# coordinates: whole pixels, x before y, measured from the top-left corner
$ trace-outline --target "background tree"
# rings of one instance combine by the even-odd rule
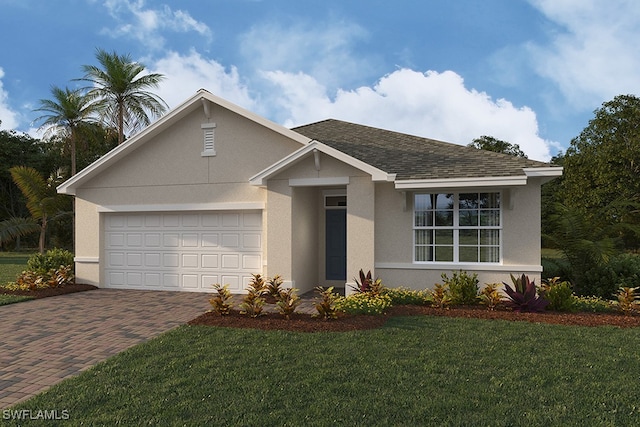
[[[148,89],[158,87],[164,76],[156,73],[144,74],[145,65],[132,61],[129,55],[119,55],[115,52],[108,52],[99,48],[95,56],[101,66],[83,65],[85,76],[79,80],[90,82],[92,86],[88,88],[88,95],[94,100],[107,127],[115,127],[118,131],[118,143],[120,144],[124,141],[125,131],[133,133],[150,124],[151,118],[161,116],[168,108],[165,102],[158,96],[148,91]]]
[[[36,121],[43,121],[41,128],[46,128],[45,136],[49,137],[55,135],[61,138],[70,147],[71,171],[72,176],[76,174],[76,147],[81,140],[84,132],[82,128],[87,128],[94,119],[93,115],[96,109],[96,104],[91,103],[91,99],[79,90],[62,89],[56,86],[51,87],[52,99],[41,99],[39,108],[34,111],[46,112],[46,114],[37,118]]]
[[[44,253],[47,228],[49,222],[69,215],[71,211],[71,198],[65,195],[58,194],[56,189],[65,179],[60,170],[53,173],[46,180],[36,169],[25,166],[15,166],[9,170],[16,184],[27,199],[27,206],[32,218],[12,218],[0,223],[0,239],[4,240],[13,238],[39,230],[39,253]]]
[[[41,172],[45,171],[47,167],[53,160],[42,142],[27,135],[18,133],[14,131],[0,130],[0,221],[13,217],[28,216],[28,211],[24,202],[23,196],[13,181],[10,172],[11,166],[21,165],[30,166]]]
[[[527,158],[526,154],[521,150],[518,144],[512,144],[494,137],[484,135],[473,140],[468,146],[473,148],[507,154],[518,157]]]
[[[640,240],[632,228],[640,224],[640,99],[632,95],[619,95],[611,101],[603,103],[602,107],[595,111],[595,116],[579,136],[573,139],[564,157],[564,176],[561,191],[561,196],[567,206],[574,208],[590,223],[595,227],[605,228],[615,224],[627,226],[624,231],[619,232],[626,249],[638,250]]]

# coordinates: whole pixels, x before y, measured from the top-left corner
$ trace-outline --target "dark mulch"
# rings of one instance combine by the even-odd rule
[[[482,306],[454,307],[447,309],[438,309],[425,306],[405,305],[393,307],[387,314],[378,316],[366,315],[341,315],[338,319],[326,320],[308,314],[294,313],[289,320],[276,313],[266,313],[256,318],[241,314],[235,309],[227,316],[221,316],[209,311],[188,322],[191,325],[199,325],[262,329],[267,330],[281,330],[305,332],[338,332],[380,328],[392,316],[418,316],[422,315],[518,321],[555,324],[587,326],[597,326],[636,327],[640,326],[640,315],[627,316],[616,313],[565,313],[553,312],[531,313],[519,313],[503,309],[491,311]],[[0,293],[31,296],[35,298],[42,298],[96,289],[96,286],[84,284],[72,284],[59,288],[40,289],[33,291],[11,291],[0,288]]]
[[[30,296],[34,298],[42,298],[73,293],[97,289],[96,286],[85,284],[68,284],[62,287],[39,289],[31,291],[13,290],[8,290],[0,287],[0,293],[13,295]]]
[[[207,312],[188,322],[191,325],[197,325],[218,326],[240,328],[250,328],[266,330],[281,330],[303,332],[340,332],[380,328],[386,321],[388,316],[359,315],[355,316],[342,315],[337,319],[326,320],[307,314],[295,313],[287,320],[279,313],[267,313],[255,318],[242,314],[233,309],[229,315],[222,316],[213,312]]]
[[[387,314],[379,316],[342,316],[337,319],[325,320],[306,314],[295,313],[289,321],[275,313],[268,313],[255,318],[240,314],[236,310],[226,317],[210,312],[205,313],[189,322],[190,325],[200,325],[258,329],[267,330],[282,330],[302,332],[338,332],[379,328],[392,316],[418,316],[422,315],[435,316],[522,321],[537,323],[542,323],[585,326],[600,326],[635,327],[640,326],[640,316],[626,316],[615,313],[563,313],[553,312],[531,313],[521,313],[505,310],[499,310],[491,311],[482,306],[470,307],[455,307],[448,309],[439,309],[423,306],[406,305],[393,307]]]

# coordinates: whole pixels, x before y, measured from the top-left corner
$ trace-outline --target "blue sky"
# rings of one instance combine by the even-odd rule
[[[173,108],[201,87],[288,127],[333,118],[464,144],[484,134],[519,144],[531,158],[546,160],[567,146],[588,123],[597,107],[619,94],[640,94],[640,3],[635,0],[347,0],[158,0],[0,0],[0,127],[35,134],[38,100],[50,97],[50,86],[77,87],[82,65],[95,64],[96,47],[129,55],[152,71],[167,76],[158,92]]]

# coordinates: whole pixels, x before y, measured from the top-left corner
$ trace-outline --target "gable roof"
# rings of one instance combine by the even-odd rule
[[[205,115],[209,115],[210,103],[220,106],[259,124],[273,131],[281,134],[299,143],[303,146],[309,143],[310,139],[302,135],[215,95],[204,89],[200,89],[191,97],[139,133],[129,139],[106,154],[59,186],[57,192],[63,194],[75,194],[77,188],[133,151],[139,148],[158,134],[197,109],[203,109]]]
[[[353,157],[343,152],[324,144],[314,139],[311,143],[299,149],[272,165],[250,178],[249,182],[253,185],[257,185],[261,186],[266,185],[267,180],[296,162],[308,155],[315,152],[321,152],[371,175],[373,181],[385,181],[390,182],[395,180],[395,176],[377,168],[363,161]]]
[[[294,128],[292,130],[324,144],[396,177],[396,183],[403,181],[407,182],[432,181],[439,185],[446,181],[466,182],[481,181],[485,184],[492,181],[505,183],[504,178],[515,177],[511,184],[520,185],[526,183],[526,176],[540,176],[553,177],[561,175],[562,169],[543,162],[513,156],[396,132],[337,120],[331,119]]]

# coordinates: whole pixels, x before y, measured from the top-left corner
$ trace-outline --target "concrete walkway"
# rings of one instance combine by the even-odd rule
[[[212,294],[181,292],[100,289],[89,291],[0,306],[0,410],[36,395],[66,378],[73,376],[106,359],[124,350],[187,322],[211,308],[208,300]]]

